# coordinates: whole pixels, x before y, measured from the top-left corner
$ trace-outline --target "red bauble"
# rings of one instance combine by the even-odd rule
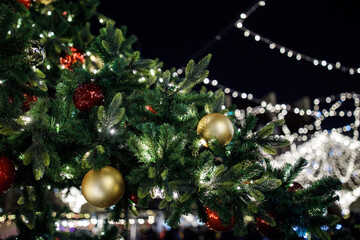
[[[7,157],[3,156],[1,156],[0,159],[0,194],[6,193],[13,184],[15,179],[15,168],[13,164]]]
[[[75,48],[74,47],[70,47],[70,51],[73,53],[71,55],[67,54],[63,57],[60,57],[60,63],[64,69],[72,70],[72,68],[73,64],[79,61],[79,62],[83,64],[85,60],[84,58],[84,54],[79,51]]]
[[[33,96],[25,94],[24,95],[25,101],[22,103],[21,108],[24,112],[26,112],[30,110],[30,106],[31,104],[36,102],[38,100],[37,96]]]
[[[31,104],[36,102],[38,100],[37,96],[33,96],[25,94],[24,93],[24,97],[25,101],[22,103],[21,108],[24,112],[28,112],[31,108],[30,107]],[[8,98],[9,103],[12,104],[14,100],[14,97],[10,96]]]
[[[28,10],[31,4],[31,0],[16,0],[21,3],[22,3]]]
[[[283,237],[284,234],[280,231],[280,228],[277,222],[277,225],[273,227],[268,223],[262,219],[258,217],[257,219],[256,226],[257,230],[264,236],[268,237],[269,238],[279,238]],[[276,218],[274,214],[270,213],[269,214],[276,222]]]
[[[303,189],[303,186],[300,184],[296,182],[293,182],[293,183],[288,186],[287,185],[287,190],[290,192],[297,192],[299,190]]]
[[[87,82],[80,84],[75,90],[75,91],[73,95],[73,101],[75,105],[80,111],[85,112],[89,111],[90,110],[95,106],[97,106],[102,105],[105,101],[105,96],[101,87],[95,83],[91,82]]]
[[[136,206],[138,203],[138,196],[135,194],[131,194],[129,198],[130,202],[131,200]]]
[[[219,215],[208,207],[205,207],[205,209],[207,216],[207,221],[206,223],[207,227],[214,231],[227,231],[233,228],[234,224],[234,217],[232,217],[229,224],[228,225],[224,225]]]
[[[154,114],[157,114],[157,112],[153,109],[151,105],[146,105],[145,107],[146,109]]]

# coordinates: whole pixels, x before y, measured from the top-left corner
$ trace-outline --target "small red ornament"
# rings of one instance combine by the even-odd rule
[[[13,164],[7,157],[3,156],[1,156],[0,159],[0,194],[6,193],[10,188],[13,184],[15,179],[15,168]]]
[[[145,107],[146,109],[154,114],[157,114],[157,112],[153,109],[151,105],[146,105]]]
[[[67,54],[63,57],[60,57],[60,63],[64,69],[72,70],[72,68],[73,64],[79,61],[79,62],[83,64],[85,60],[84,58],[84,54],[79,51],[75,48],[74,47],[70,47],[70,51],[73,53],[71,55]]]
[[[279,238],[283,237],[283,233],[280,230],[280,228],[277,222],[277,225],[273,227],[268,223],[262,219],[258,217],[255,219],[257,220],[256,225],[257,230],[264,236],[268,237],[269,238]],[[275,214],[271,213],[268,214],[276,221],[276,217]]]
[[[297,192],[299,190],[303,189],[303,186],[300,184],[296,182],[291,183],[288,187],[287,185],[287,190],[290,192]]]
[[[227,231],[233,228],[234,224],[234,217],[232,217],[229,224],[228,225],[224,225],[219,215],[208,207],[205,207],[205,210],[207,215],[207,219],[208,221],[206,223],[207,227],[214,231]]]
[[[31,104],[36,102],[38,100],[37,96],[33,96],[25,94],[24,95],[25,101],[22,103],[21,108],[24,112],[26,112],[30,110],[30,106]]]
[[[73,95],[73,100],[74,104],[80,111],[85,112],[89,111],[90,110],[95,106],[97,106],[102,105],[105,101],[105,96],[100,86],[93,82],[87,82],[80,84],[75,90],[75,91]]]
[[[31,104],[37,101],[38,100],[37,96],[33,96],[25,94],[24,93],[24,97],[25,101],[22,103],[21,108],[24,112],[28,112],[31,108],[30,109]],[[14,97],[10,96],[8,98],[9,103],[12,104],[14,100]]]
[[[16,0],[21,3],[25,6],[25,8],[29,9],[29,8],[31,4],[31,0]]]
[[[62,14],[64,16],[68,15],[67,14],[67,11],[63,11]]]
[[[131,194],[129,198],[130,202],[131,201],[136,205],[138,205],[138,196],[135,194]]]

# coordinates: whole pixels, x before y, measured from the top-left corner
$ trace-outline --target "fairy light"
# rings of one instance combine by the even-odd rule
[[[159,187],[154,187],[154,189],[153,187],[151,191],[150,189],[150,195],[153,199],[157,198],[164,199],[165,197],[165,193],[164,189],[160,189]]]
[[[63,189],[60,193],[59,197],[64,203],[68,204],[71,210],[76,213],[80,213],[81,212],[81,208],[83,204],[88,203],[79,189],[75,187],[71,187],[69,188]]]

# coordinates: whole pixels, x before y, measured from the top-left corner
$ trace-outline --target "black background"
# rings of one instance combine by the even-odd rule
[[[201,48],[219,32],[225,28],[230,22],[239,17],[240,13],[249,7],[254,2],[249,0],[227,1],[203,1],[195,0],[191,1],[147,0],[104,0],[100,2],[99,12],[115,20],[118,26],[123,25],[128,26],[128,33],[138,35],[139,40],[136,46],[144,58],[158,58],[165,63],[165,68],[181,67]],[[242,31],[233,27],[224,37],[205,52],[202,56],[212,52],[213,56],[210,68],[210,79],[216,79],[222,84],[242,92],[252,93],[259,98],[273,90],[277,95],[278,103],[290,103],[304,96],[308,96],[312,99],[341,93],[345,91],[358,92],[360,85],[360,74],[351,75],[338,70],[330,71],[323,67],[317,66],[305,61],[299,61],[281,54],[276,50],[270,50],[267,44],[253,41],[253,38],[245,38]],[[356,68],[360,67],[359,51],[360,47],[360,4],[355,0],[340,1],[310,0],[268,0],[265,7],[261,7],[244,22],[245,26],[261,35],[289,48],[319,59],[334,63],[339,61],[344,65]]]

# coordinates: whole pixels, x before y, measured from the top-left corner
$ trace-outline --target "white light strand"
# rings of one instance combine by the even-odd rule
[[[326,60],[319,60],[319,58],[315,58],[310,56],[291,49],[275,42],[245,27],[244,28],[243,19],[240,19],[235,25],[236,27],[244,32],[244,36],[247,37],[251,36],[255,38],[253,39],[258,42],[260,41],[268,45],[270,49],[278,49],[281,54],[285,54],[290,58],[294,56],[298,61],[302,60],[307,61],[311,63],[315,66],[323,67],[330,71],[334,69],[340,70],[348,73],[353,76],[355,73],[360,74],[360,67],[351,67],[342,65],[339,61],[335,62],[330,62]]]
[[[360,67],[351,67],[342,65],[338,60],[335,63],[324,60],[320,60],[317,58],[315,58],[291,49],[275,42],[265,37],[264,37],[257,33],[244,26],[244,22],[257,8],[261,6],[265,6],[265,1],[259,1],[253,3],[248,9],[245,13],[240,13],[240,17],[236,23],[235,22],[235,27],[243,31],[245,37],[253,36],[254,40],[258,42],[260,41],[266,44],[268,44],[270,49],[278,49],[281,54],[285,54],[290,58],[294,56],[298,61],[303,60],[313,63],[314,66],[320,66],[324,67],[330,71],[334,69],[340,70],[348,73],[353,76],[355,73],[360,74]]]

